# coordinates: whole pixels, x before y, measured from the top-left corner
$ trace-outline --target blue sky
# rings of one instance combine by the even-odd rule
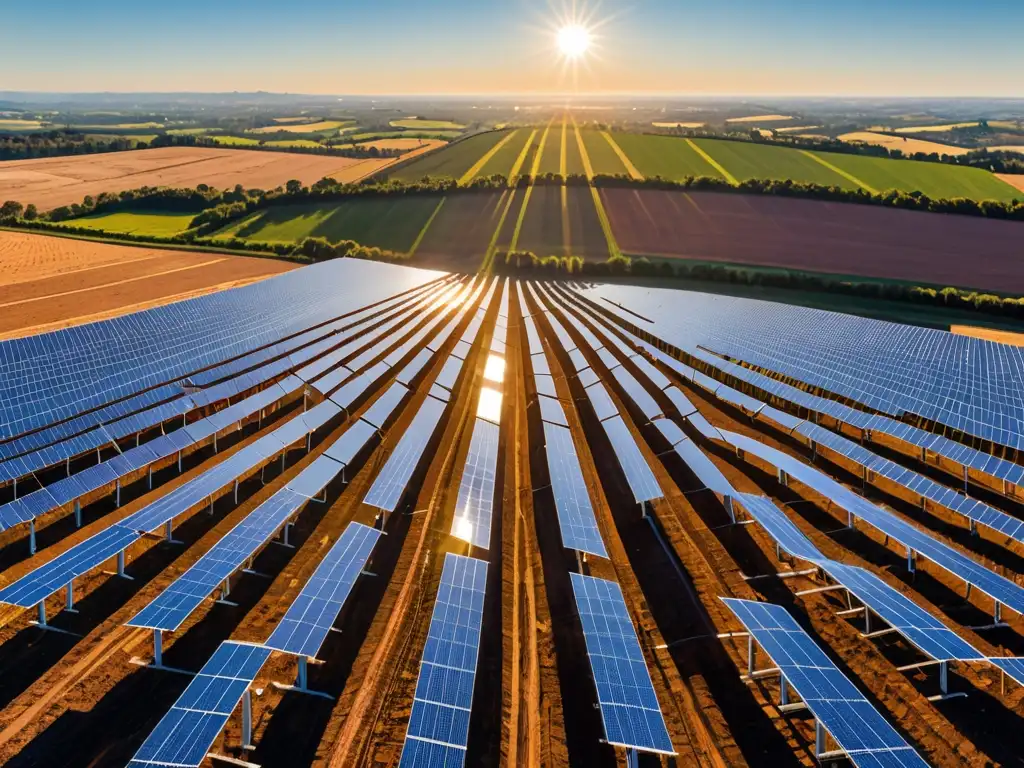
[[[531,0],[306,0],[300,3],[259,0],[177,0],[170,2],[51,0],[44,8],[25,0],[6,4],[0,35],[0,90],[101,91],[204,91],[257,90],[317,93],[384,93],[661,92],[700,94],[1024,96],[1024,0],[845,0],[701,0],[607,0],[600,4],[579,2],[577,13],[595,25],[596,46],[574,77],[566,72],[553,43],[557,22],[572,15],[570,5]]]

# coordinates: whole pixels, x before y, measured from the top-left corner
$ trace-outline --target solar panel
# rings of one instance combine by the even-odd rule
[[[325,455],[320,455],[297,476],[288,482],[285,487],[299,495],[308,498],[316,497],[343,469],[343,465],[337,461]]]
[[[571,433],[567,428],[545,423],[546,454],[563,546],[607,558],[607,553],[599,532],[596,520]]]
[[[641,503],[663,497],[664,495],[654,475],[631,433],[620,416],[616,415],[602,423],[611,443],[616,457],[625,474],[636,503]]]
[[[158,765],[180,768],[198,768],[204,761],[207,754],[241,699],[270,655],[270,650],[257,645],[227,641],[222,643],[141,746],[129,764],[129,768],[141,768]]]
[[[677,387],[670,386],[664,393],[676,408],[680,416],[685,418],[697,412],[697,408],[692,403]]]
[[[460,766],[464,764],[480,640],[486,585],[487,562],[448,553],[446,557],[421,662],[418,680],[400,765],[405,768],[424,766]]]
[[[713,462],[688,438],[674,445],[674,449],[704,486],[721,496],[735,496],[735,491],[729,482]]]
[[[541,413],[541,417],[544,422],[567,427],[568,423],[564,410],[557,399],[544,396],[539,396],[537,400]]]
[[[597,383],[586,389],[589,401],[594,410],[597,417],[600,421],[611,418],[619,413],[617,408],[611,398],[603,384]]]
[[[988,660],[1019,683],[1024,685],[1024,658],[1018,657],[1012,657],[1010,658],[989,658]]]
[[[409,393],[409,389],[401,383],[394,382],[373,404],[363,415],[362,419],[379,429],[384,425],[394,412],[398,405],[405,397]]]
[[[1024,588],[990,570],[959,551],[933,538],[921,530],[859,496],[818,470],[754,439],[723,430],[721,434],[724,441],[769,463],[822,494],[839,506],[914,552],[918,553],[972,585],[998,602],[1008,606],[1019,612],[1024,612]]]
[[[490,547],[492,515],[494,506],[497,457],[500,431],[498,426],[479,418],[475,422],[468,454],[463,472],[451,530],[451,534],[476,546],[486,549]]]
[[[315,658],[330,631],[381,534],[378,530],[356,523],[350,523],[321,562],[264,645],[265,647],[299,656]]]
[[[324,455],[344,465],[350,464],[356,455],[377,432],[376,428],[367,422],[359,420],[349,426],[343,434],[325,451]]]
[[[814,562],[826,560],[824,556],[792,521],[768,498],[746,493],[736,493],[734,497],[783,549],[793,557]]]
[[[545,354],[542,352],[531,354],[531,366],[535,375],[542,374],[550,375],[551,373]]]
[[[445,410],[447,404],[427,396],[409,427],[403,435],[365,497],[364,503],[390,512],[396,509],[405,491],[406,487],[422,456]]]
[[[697,429],[705,438],[714,440],[721,439],[719,430],[715,427],[699,412],[695,412],[687,417],[688,422]]]
[[[574,595],[583,628],[587,651],[596,687],[606,740],[613,745],[664,754],[675,754],[646,664],[640,644],[619,586],[614,582],[575,573],[570,573]]]
[[[610,372],[628,396],[640,409],[648,419],[652,420],[663,413],[654,399],[625,368],[617,368]]]
[[[130,626],[169,631],[176,631],[186,619],[218,586],[222,584],[266,543],[309,498],[284,487],[258,507],[235,526],[190,568],[126,623]]]
[[[535,374],[534,379],[537,393],[543,395],[553,398],[558,398],[552,375],[542,374]]]
[[[673,447],[679,443],[688,439],[683,431],[675,422],[663,417],[659,419],[654,420],[653,424],[665,438]]]
[[[898,765],[926,768],[927,765],[802,629],[788,612],[781,606],[722,597],[724,601],[780,670],[782,675],[803,700],[812,713],[846,753],[854,764],[859,766],[892,765],[894,760],[899,760]]]

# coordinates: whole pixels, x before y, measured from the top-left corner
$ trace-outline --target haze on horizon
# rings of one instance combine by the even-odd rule
[[[118,0],[92,5],[55,0],[44,14],[27,2],[9,6],[0,31],[0,90],[70,92],[205,92],[264,91],[284,93],[374,95],[623,93],[758,96],[828,96],[1023,97],[1024,50],[1017,31],[1024,27],[1024,4],[1016,0],[978,0],[968,8],[951,0],[867,0],[844,4],[783,0],[771,4],[752,0],[708,4],[663,0],[610,0],[569,5],[535,0],[481,1],[376,0],[358,5],[312,0],[298,7],[261,0],[181,0],[173,4],[141,4]],[[556,48],[557,27],[575,16],[594,30],[595,44],[575,68],[566,67]]]

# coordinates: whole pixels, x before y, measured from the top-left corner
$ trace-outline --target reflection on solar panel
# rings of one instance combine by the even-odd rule
[[[653,424],[661,433],[669,443],[673,447],[679,443],[688,439],[683,431],[675,422],[665,418],[655,419]]]
[[[612,375],[626,393],[636,404],[647,418],[653,420],[663,412],[654,399],[624,367],[613,369]]]
[[[778,667],[783,677],[805,702],[808,708],[856,766],[892,765],[927,768],[927,764],[888,723],[800,627],[788,612],[780,606],[752,601],[722,598],[755,640]],[[822,752],[824,744],[819,743],[817,751]]]
[[[409,389],[401,383],[394,382],[373,404],[363,415],[362,419],[379,429],[386,423],[404,397],[409,393]]]
[[[594,410],[598,420],[603,421],[612,417],[618,415],[618,410],[603,384],[597,383],[585,389],[590,403]]]
[[[567,427],[568,423],[563,408],[558,400],[544,396],[539,396],[537,399],[541,413],[541,417],[544,422]]]
[[[364,503],[391,512],[396,509],[415,470],[446,408],[447,404],[428,396],[424,401],[409,427],[403,435],[364,499]]]
[[[419,676],[400,764],[401,768],[417,768],[428,766],[460,767],[464,764],[480,640],[486,585],[487,562],[447,553],[419,672]]]
[[[572,586],[584,633],[587,651],[596,687],[606,739],[610,744],[646,751],[675,754],[639,642],[619,585],[613,582],[571,572]]]
[[[704,485],[718,495],[733,497],[735,492],[731,484],[713,462],[691,440],[687,439],[675,444],[674,449],[692,471]]]
[[[378,530],[352,522],[331,548],[264,645],[265,647],[299,656],[314,658],[323,644],[381,534]]]
[[[222,644],[194,678],[169,711],[160,721],[129,763],[129,768],[143,768],[155,766],[167,766],[173,768],[199,768],[214,742],[272,651],[261,646],[227,641]]]
[[[990,658],[989,661],[1015,680],[1024,686],[1024,658],[1017,657],[1011,658]]]
[[[648,464],[631,433],[620,416],[617,415],[601,423],[611,443],[616,457],[625,474],[635,500],[637,504],[663,497],[661,489]]]
[[[814,561],[826,560],[824,556],[772,501],[765,497],[744,493],[737,493],[734,497],[783,549],[792,556],[803,560]]]
[[[547,460],[563,547],[607,558],[607,553],[598,529],[596,520],[571,434],[567,428],[545,423],[544,427]]]
[[[500,432],[497,425],[481,419],[476,419],[468,455],[463,472],[451,530],[451,534],[476,546],[486,549],[490,546],[492,517],[495,495],[495,476]]]
[[[131,626],[169,631],[175,631],[184,621],[218,586],[222,584],[266,543],[308,499],[284,487],[258,507],[240,522],[188,570],[131,619],[127,624]]]

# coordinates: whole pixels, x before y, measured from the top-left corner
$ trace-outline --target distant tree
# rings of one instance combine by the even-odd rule
[[[298,180],[293,179],[286,182],[285,190],[289,194],[296,194],[300,192],[303,188],[302,182]]]
[[[24,207],[19,201],[7,200],[0,208],[0,220],[7,220],[12,221],[16,219],[22,214]]]
[[[33,221],[37,219],[39,215],[36,207],[33,203],[26,206],[23,214],[23,218],[28,221]]]

